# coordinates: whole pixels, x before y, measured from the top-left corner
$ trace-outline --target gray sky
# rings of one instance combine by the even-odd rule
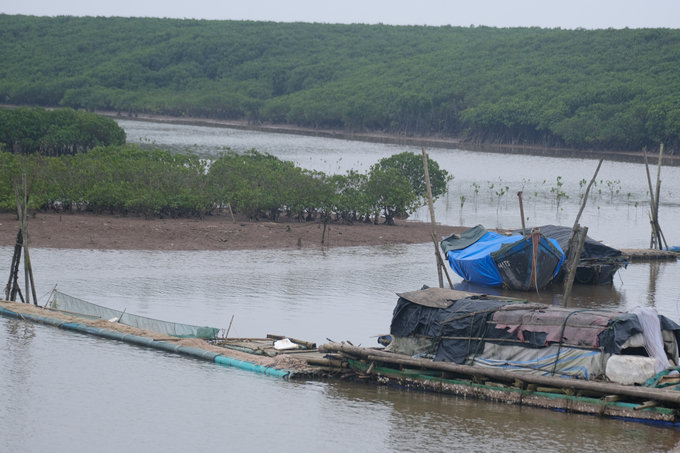
[[[345,0],[341,1],[297,0],[182,0],[57,0],[0,0],[0,13],[45,16],[69,15],[76,16],[105,16],[251,20],[287,22],[357,23],[407,25],[483,25],[499,27],[536,26],[546,28],[640,28],[678,28],[680,24],[680,0],[563,0],[558,2],[553,0],[419,0]]]

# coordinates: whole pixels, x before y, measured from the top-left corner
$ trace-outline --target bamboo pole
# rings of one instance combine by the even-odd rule
[[[662,239],[665,246],[666,250],[668,250],[668,245],[666,242],[665,237],[661,229],[659,221],[660,190],[661,181],[660,178],[660,174],[662,162],[664,148],[664,144],[661,142],[658,161],[657,172],[656,192],[655,207],[655,211],[656,215],[655,220],[655,225],[659,236],[657,239],[658,245],[659,250],[663,250],[661,243]]]
[[[235,315],[232,315],[229,326],[225,335],[225,340],[227,339],[232,325],[233,321]]]
[[[14,250],[8,283],[5,289],[5,300],[11,301],[15,301],[18,282],[18,269],[20,264],[21,254],[22,233],[20,229],[17,235]]]
[[[267,334],[266,337],[269,339],[277,340],[288,339],[292,342],[300,345],[305,347],[309,349],[316,349],[316,344],[314,343],[296,339],[295,338],[278,335],[271,334]]]
[[[569,269],[569,273],[565,285],[566,286],[562,304],[565,308],[569,301],[574,280],[576,272],[578,265],[578,260],[575,260],[571,265]],[[583,227],[581,230],[581,234],[576,252],[576,257],[580,257],[582,252],[586,237],[587,237],[588,227]]]
[[[656,211],[656,204],[650,176],[646,147],[643,150],[645,165],[648,182],[650,198],[651,204],[650,203],[651,215],[652,219],[650,220],[652,232],[652,235],[650,241],[650,249],[656,248],[654,246],[655,240],[659,245],[661,244],[658,231],[656,225],[655,219],[657,218]]]
[[[30,279],[30,284],[32,292],[33,298],[33,302],[35,306],[38,306],[37,298],[34,280],[32,269],[32,265],[30,260],[30,256],[29,252],[28,247],[26,247],[25,252],[26,262],[28,266],[29,277]]]
[[[443,270],[448,282],[451,289],[454,289],[454,287],[449,274],[446,266],[440,253],[439,252],[439,245],[435,236],[432,232],[432,237],[434,244],[437,249],[437,252],[435,253],[437,260],[438,264]]]
[[[17,212],[20,222],[21,243],[24,253],[25,294],[25,302],[22,296],[22,300],[26,303],[30,303],[30,295],[33,294],[33,302],[37,307],[37,298],[28,248],[28,231],[27,227],[28,221],[28,207],[28,193],[26,185],[26,175],[22,173],[22,191],[21,195],[17,185],[14,186],[17,205]],[[21,298],[21,292],[17,289],[17,290]]]
[[[523,237],[526,237],[526,231],[524,214],[523,207],[523,203],[522,196],[523,192],[519,191],[517,194],[519,201],[521,220],[522,227]]]
[[[575,227],[579,222],[581,216],[587,202],[589,192],[596,179],[598,173],[603,162],[604,158],[601,158],[599,162],[595,172],[586,190],[582,204],[575,220],[574,225]],[[572,229],[572,234],[574,233]]]
[[[431,218],[433,234],[435,238],[438,238],[437,234],[434,210],[431,189],[427,157],[424,147],[422,147],[423,164],[428,198],[428,204]],[[442,272],[443,262],[439,253],[439,247],[435,239],[435,253],[437,257],[437,268],[439,285],[440,289],[444,287],[443,282],[443,277]]]
[[[372,361],[405,365],[420,369],[427,369],[444,371],[471,376],[480,376],[512,382],[516,379],[529,383],[543,386],[563,388],[572,388],[576,390],[596,392],[605,395],[617,394],[636,398],[680,404],[680,392],[669,390],[628,386],[617,384],[575,379],[546,376],[488,368],[454,364],[449,362],[436,362],[429,359],[413,359],[408,356],[371,349],[351,346],[346,344],[336,343],[322,345],[323,350],[341,352]]]
[[[567,274],[570,273],[572,267],[574,267],[574,263],[578,263],[580,259],[580,252],[577,256],[575,245],[576,245],[574,238],[580,229],[579,221],[587,203],[590,190],[595,181],[603,162],[604,158],[600,158],[598,165],[594,174],[587,187],[581,206],[577,215],[568,241],[567,240],[568,248],[569,249],[564,252],[568,254],[563,267],[567,272]]]
[[[227,205],[227,206],[229,210],[230,216],[231,214],[232,222],[235,223],[236,223],[233,213],[230,203],[229,201]]]
[[[26,209],[27,205],[26,198],[27,197],[26,190],[26,179],[25,174],[22,174],[23,197],[22,200],[21,225],[22,232],[23,238],[22,244],[24,252],[24,262],[25,284],[25,291],[26,303],[30,303],[30,283],[28,267],[27,254],[28,239],[27,234],[27,226]]]

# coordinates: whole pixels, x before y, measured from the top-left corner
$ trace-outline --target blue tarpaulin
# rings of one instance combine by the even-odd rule
[[[499,250],[503,244],[515,243],[523,239],[519,235],[507,236],[503,236],[494,232],[487,232],[482,237],[473,244],[461,250],[448,250],[447,257],[451,267],[456,273],[467,281],[487,286],[501,286],[503,283],[503,279],[494,260],[490,254]],[[554,245],[561,251],[558,242],[552,239],[547,239]],[[559,264],[554,275],[559,271]]]

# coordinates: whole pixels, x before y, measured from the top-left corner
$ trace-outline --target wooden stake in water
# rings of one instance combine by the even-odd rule
[[[228,328],[228,329],[226,333],[225,338],[226,339],[228,338],[229,332],[233,322],[234,316],[233,314]]]
[[[519,201],[521,220],[522,227],[523,237],[526,237],[526,229],[524,215],[523,208],[522,191],[521,191],[517,193],[517,194]]]
[[[583,227],[580,234],[581,234],[575,254],[576,258],[569,268],[569,273],[567,277],[567,281],[565,283],[565,291],[562,303],[564,307],[566,307],[570,298],[571,294],[572,287],[578,265],[578,259],[582,252],[587,235],[588,227]],[[579,226],[576,224],[575,229]]]
[[[604,159],[605,158],[601,158],[592,179],[588,185],[579,211],[577,215],[567,244],[568,249],[565,251],[568,255],[563,266],[568,276],[571,272],[572,267],[575,268],[580,260],[580,252],[577,253],[577,243],[575,239],[580,229],[579,220],[585,208],[590,190],[595,181]]]
[[[433,235],[435,239],[435,253],[437,257],[437,268],[439,284],[439,288],[443,288],[443,278],[442,271],[443,263],[439,254],[439,248],[437,244],[438,240],[433,203],[428,166],[427,155],[423,146],[422,151],[424,169],[428,200],[428,204],[430,212],[433,231]]]

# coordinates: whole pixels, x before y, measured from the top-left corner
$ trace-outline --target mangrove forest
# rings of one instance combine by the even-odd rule
[[[668,154],[676,154],[680,145],[680,29],[565,29],[428,26],[353,25],[99,17],[39,17],[1,14],[0,19],[0,102],[6,104],[112,111],[127,115],[138,113],[231,119],[367,132],[376,131],[402,135],[456,137],[469,142],[638,151],[665,143]]]

